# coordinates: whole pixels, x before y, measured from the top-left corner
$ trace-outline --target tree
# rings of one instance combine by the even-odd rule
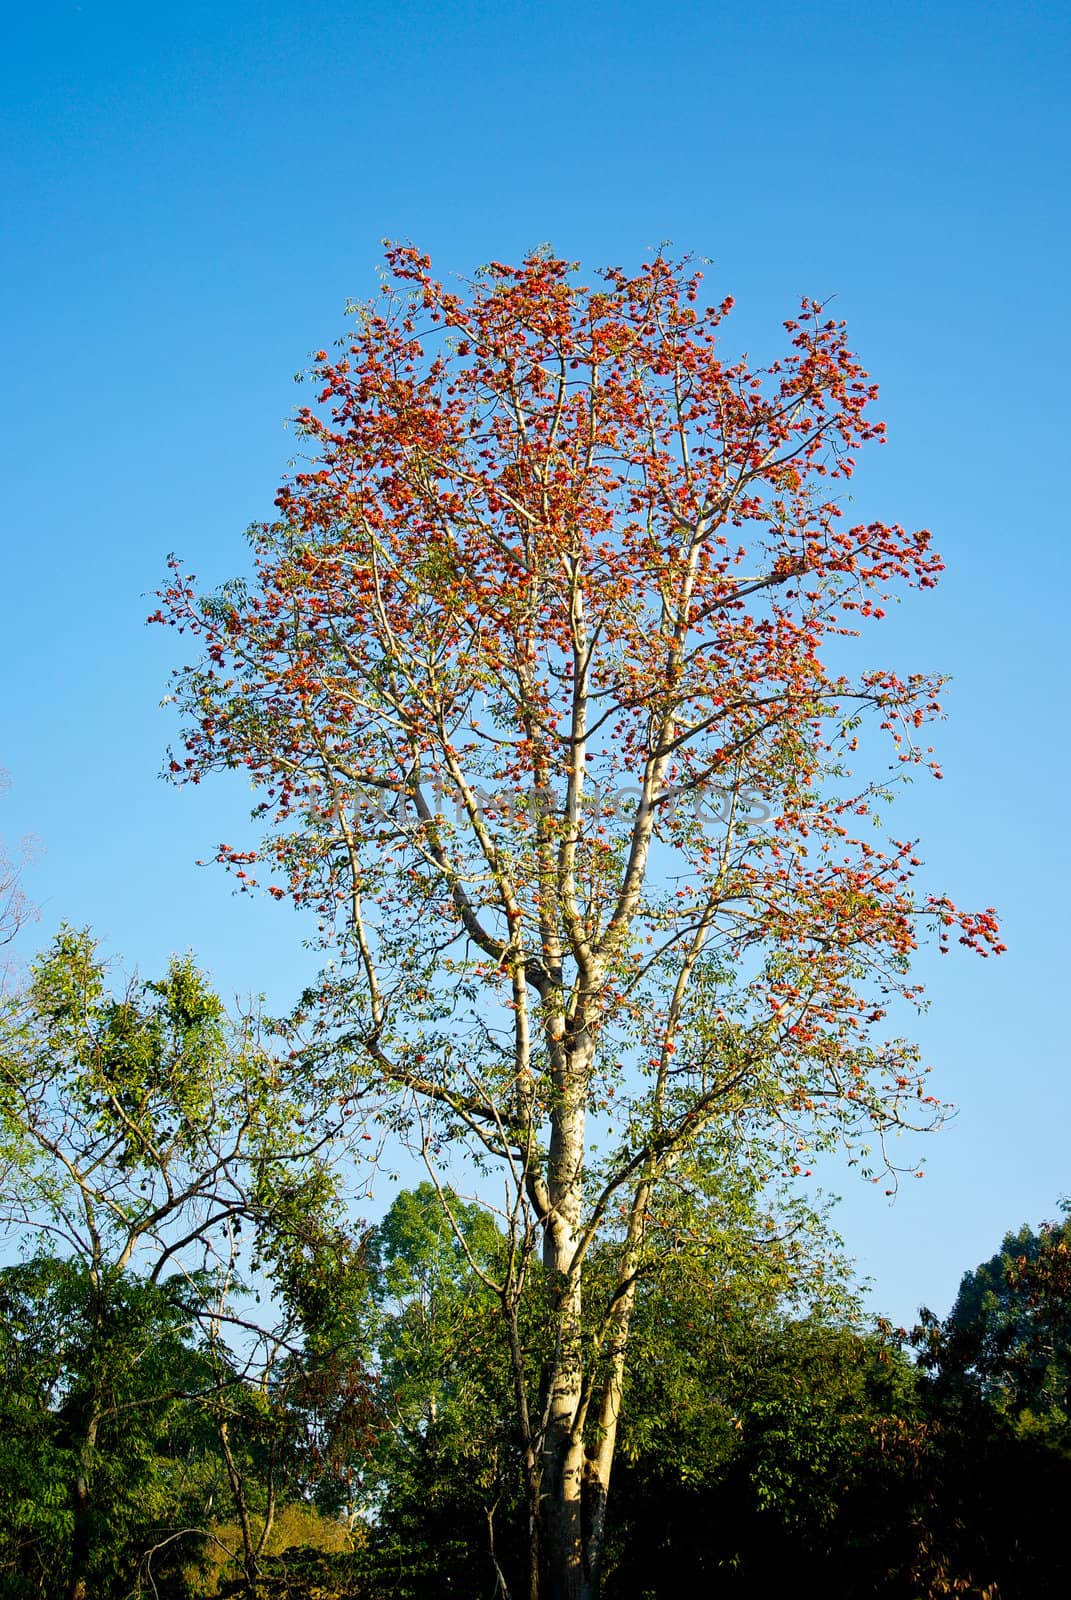
[[[141,1593],[141,1580],[150,1576],[156,1593],[173,1592],[166,1584],[195,1551],[211,1497],[211,1429],[204,1413],[191,1399],[206,1382],[206,1368],[193,1339],[193,1319],[168,1290],[125,1272],[94,1281],[81,1260],[46,1255],[0,1270],[0,1585],[5,1596],[47,1599],[70,1591],[72,1565],[91,1594]],[[71,1490],[84,1480],[93,1487],[82,1506]],[[87,1427],[94,1422],[93,1446],[87,1450]]]
[[[396,1128],[406,1117],[429,1161],[461,1140],[508,1184],[498,1212],[512,1244],[494,1285],[510,1330],[532,1531],[530,1594],[596,1595],[636,1281],[653,1246],[651,1204],[676,1171],[801,1173],[822,1144],[926,1122],[936,1107],[910,1044],[874,1035],[894,999],[919,1000],[908,962],[925,927],[986,952],[999,948],[995,917],[914,889],[915,845],[876,833],[875,807],[898,777],[931,761],[921,728],[937,712],[938,681],[874,669],[851,678],[831,664],[841,639],[903,587],[932,587],[942,566],[926,534],[875,521],[846,527],[843,490],[859,447],[882,436],[870,409],[876,390],[847,347],[844,327],[810,299],[787,324],[787,351],[764,370],[721,356],[720,327],[732,304],[702,305],[699,273],[659,256],[634,275],[608,268],[591,289],[549,251],[484,269],[465,295],[442,288],[417,250],[391,246],[382,302],[361,309],[336,358],[315,356],[319,403],[298,412],[313,458],[280,488],[277,520],[252,530],[256,574],[203,596],[176,559],[156,617],[195,635],[202,657],[176,676],[186,746],[170,762],[179,781],[238,767],[260,788],[261,844],[217,850],[247,889],[268,873],[267,893],[315,908],[335,963],[306,1001]],[[518,1306],[543,1286],[531,1270],[538,1243],[547,1280],[549,1355],[535,1374],[516,1338]],[[891,739],[888,771],[854,779],[848,765],[869,720]],[[588,1285],[594,1244],[615,1227],[613,1281],[597,1303]]]
[[[1071,1567],[1061,1518],[1071,1482],[1071,1229],[1066,1220],[1008,1233],[994,1256],[963,1276],[953,1308],[943,1322],[926,1309],[910,1337],[918,1352],[927,1417],[917,1468],[921,1502],[916,1518],[925,1535],[920,1552],[930,1568],[933,1593],[983,1592],[1008,1599],[1065,1592]],[[960,1587],[935,1583],[954,1576]]]
[[[505,1242],[484,1209],[447,1191],[440,1196],[428,1182],[400,1193],[371,1237],[371,1250],[378,1270],[374,1292],[379,1314],[375,1337],[385,1392],[390,1398],[396,1446],[402,1448],[450,1415],[452,1428],[456,1430],[458,1416],[465,1416],[464,1430],[472,1429],[474,1408],[481,1409],[486,1398],[471,1355],[484,1355],[484,1365],[495,1365],[487,1324],[496,1307],[479,1273],[492,1272]],[[508,1352],[500,1344],[498,1352],[508,1371]]]
[[[253,1275],[252,1252],[258,1243],[269,1245],[286,1302],[286,1265],[308,1260],[307,1242],[337,1202],[338,1175],[328,1171],[323,1158],[339,1128],[323,1103],[313,1103],[303,1063],[269,1048],[273,1039],[254,1016],[233,1023],[190,959],[174,959],[165,978],[114,992],[90,935],[65,929],[33,967],[27,985],[0,1004],[0,1230],[36,1250],[44,1287],[67,1295],[70,1325],[53,1384],[37,1385],[40,1411],[56,1387],[64,1416],[46,1429],[68,1470],[65,1593],[79,1600],[113,1555],[102,1542],[101,1489],[113,1481],[141,1422],[165,1417],[178,1399],[207,1401],[244,1391],[254,1353],[268,1343],[275,1366],[307,1345],[312,1282],[293,1290],[284,1326],[243,1314],[235,1298]],[[196,1335],[201,1354],[197,1383],[190,1384],[191,1361],[158,1362],[162,1347],[175,1348]],[[246,1353],[238,1365],[227,1340],[236,1334]],[[327,1242],[334,1247],[342,1230],[335,1225]]]
[[[375,1334],[387,1422],[366,1472],[375,1518],[368,1572],[391,1595],[423,1594],[430,1583],[443,1593],[508,1595],[522,1592],[527,1529],[508,1333],[480,1271],[493,1273],[508,1241],[480,1207],[425,1182],[399,1196],[372,1236],[382,1317]],[[780,1238],[770,1239],[769,1218],[746,1208],[739,1184],[731,1197],[707,1197],[701,1211],[695,1192],[662,1191],[651,1223],[667,1248],[653,1251],[639,1279],[631,1335],[634,1360],[624,1406],[625,1502],[610,1519],[609,1562],[634,1574],[646,1569],[637,1550],[651,1544],[696,1486],[716,1479],[727,1440],[734,1454],[740,1440],[723,1402],[728,1386],[737,1402],[755,1365],[751,1345],[779,1324],[789,1305],[831,1318],[851,1306],[842,1268],[828,1260],[826,1233],[816,1242],[802,1205]],[[612,1289],[617,1241],[604,1238],[592,1248],[587,1293],[595,1303]],[[529,1361],[546,1358],[544,1320],[537,1297],[530,1294],[516,1333]]]
[[[824,1316],[796,1320],[744,1297],[716,1310],[695,1294],[667,1294],[666,1319],[649,1337],[653,1356],[638,1363],[627,1393],[607,1587],[614,1600],[659,1594],[668,1570],[681,1590],[731,1595],[792,1589],[832,1596],[898,1592],[897,1571],[914,1552],[911,1540],[912,1480],[890,1442],[914,1422],[913,1368],[888,1339]]]
[[[1007,1234],[997,1255],[963,1276],[952,1311],[942,1324],[927,1311],[914,1337],[922,1350],[922,1364],[932,1373],[939,1392],[984,1401],[1020,1431],[1039,1435],[1071,1455],[1071,1220]]]
[[[428,1592],[429,1585],[444,1594],[512,1593],[524,1540],[523,1491],[508,1346],[497,1303],[482,1276],[494,1272],[507,1243],[484,1208],[425,1182],[400,1193],[371,1237],[378,1268],[376,1342],[386,1422],[368,1472],[377,1529],[372,1543],[373,1571],[385,1574],[385,1587],[400,1599]]]
[[[258,1323],[244,1322],[244,1349],[236,1353],[226,1335],[234,1319],[223,1291],[206,1317],[208,1351],[215,1383],[209,1402],[239,1527],[244,1588],[250,1600],[261,1594],[261,1567],[283,1494],[294,1500],[321,1499],[334,1514],[353,1501],[353,1489],[373,1445],[378,1417],[376,1387],[370,1368],[367,1328],[371,1269],[366,1239],[351,1229],[329,1174],[315,1168],[299,1181],[269,1169],[261,1173],[258,1187],[272,1202],[257,1213],[256,1255],[275,1293],[276,1315]]]

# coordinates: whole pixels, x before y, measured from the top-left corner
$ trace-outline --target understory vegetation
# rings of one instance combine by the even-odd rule
[[[400,1192],[377,1226],[355,1224],[327,1165],[336,1129],[284,1079],[261,1034],[232,1025],[193,968],[178,965],[163,982],[111,995],[89,939],[66,933],[4,1014],[2,1191],[10,1239],[23,1253],[0,1270],[0,1593],[8,1600],[244,1597],[248,1600],[407,1600],[407,1596],[514,1597],[525,1593],[528,1514],[507,1323],[492,1287],[509,1239],[486,1208],[426,1182]],[[704,1227],[668,1203],[657,1220],[666,1249],[639,1283],[603,1579],[608,1600],[688,1592],[734,1595],[791,1586],[826,1595],[1037,1597],[1064,1592],[1069,1573],[1060,1512],[1071,1484],[1071,1223],[1009,1235],[994,1258],[966,1275],[948,1319],[925,1315],[911,1334],[858,1318],[827,1234],[793,1300],[772,1243],[744,1248],[739,1195],[733,1232]],[[534,1295],[515,1331],[537,1371],[548,1324]]]

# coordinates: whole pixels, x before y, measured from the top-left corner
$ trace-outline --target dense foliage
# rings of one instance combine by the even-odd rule
[[[522,1453],[503,1323],[484,1275],[509,1242],[484,1209],[425,1183],[399,1194],[381,1223],[363,1234],[343,1231],[325,1200],[307,1209],[300,1239],[283,1208],[259,1317],[274,1328],[271,1356],[203,1318],[203,1284],[153,1278],[139,1263],[97,1272],[76,1253],[42,1250],[0,1270],[0,1597],[21,1600],[80,1594],[90,1600],[227,1595],[253,1600],[400,1600],[433,1594],[492,1600],[525,1592],[527,1535]],[[738,1595],[794,1588],[835,1597],[960,1595],[1013,1600],[1064,1594],[1070,1575],[1060,1516],[1071,1482],[1067,1427],[1069,1340],[1068,1224],[1009,1235],[999,1253],[965,1277],[954,1309],[943,1323],[927,1313],[909,1342],[886,1325],[864,1328],[839,1294],[817,1289],[811,1309],[792,1314],[760,1256],[717,1284],[705,1254],[644,1279],[636,1304],[637,1358],[624,1396],[616,1501],[607,1536],[607,1600],[650,1600],[684,1590]],[[285,1310],[298,1285],[305,1302],[297,1317]],[[79,1520],[79,1481],[89,1513]],[[87,1450],[86,1418],[98,1421]]]
[[[160,1586],[205,1544],[213,1509],[226,1499],[240,1528],[245,1581],[251,1593],[283,1486],[292,1496],[332,1473],[343,1476],[370,1436],[373,1386],[365,1367],[359,1292],[367,1282],[364,1243],[347,1219],[337,1157],[341,1123],[327,1080],[312,1081],[299,1058],[254,1015],[231,1019],[191,960],[175,960],[162,980],[113,986],[90,936],[65,929],[0,1006],[0,1229],[24,1259],[0,1269],[3,1453],[0,1571],[12,1594],[80,1597]]]

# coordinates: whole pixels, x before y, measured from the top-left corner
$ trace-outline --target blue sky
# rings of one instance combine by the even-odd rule
[[[950,671],[944,784],[918,784],[901,807],[895,831],[922,835],[929,884],[965,905],[999,907],[1010,952],[998,962],[924,956],[934,1004],[918,1030],[939,1091],[961,1107],[954,1124],[924,1146],[929,1175],[896,1200],[836,1174],[842,1232],[875,1286],[874,1307],[908,1321],[921,1301],[946,1310],[962,1272],[993,1252],[1005,1230],[1050,1215],[1071,1184],[1065,917],[1071,902],[1065,817],[1068,549],[1064,386],[1067,372],[1069,11],[1051,4],[567,4],[474,3],[150,5],[42,2],[6,17],[3,84],[5,520],[0,758],[14,785],[0,800],[0,837],[34,833],[41,847],[26,886],[43,908],[41,938],[62,918],[95,926],[114,952],[151,973],[173,949],[193,948],[227,994],[263,990],[284,1006],[309,962],[293,912],[231,897],[228,880],[194,861],[240,833],[247,800],[238,781],[177,793],[157,778],[172,724],[159,706],[182,641],[142,624],[172,548],[209,582],[242,566],[242,529],[267,511],[294,443],[283,424],[299,399],[291,376],[341,329],[345,300],[373,293],[382,236],[412,237],[447,275],[546,241],[582,262],[635,264],[661,240],[712,258],[708,282],[739,301],[726,342],[762,359],[801,295],[830,296],[881,389],[891,442],[862,464],[855,486],[861,512],[932,527],[950,569],[937,593],[904,606],[870,642],[873,662]]]

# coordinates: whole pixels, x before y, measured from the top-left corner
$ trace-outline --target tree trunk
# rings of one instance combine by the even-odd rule
[[[608,1366],[591,1450],[584,1445],[590,1389],[584,1386],[583,1307],[583,1271],[574,1266],[583,1198],[584,1112],[592,1054],[590,1047],[569,1057],[563,1072],[559,1113],[553,1119],[548,1177],[553,1208],[544,1239],[544,1260],[556,1294],[557,1342],[548,1377],[546,1435],[542,1462],[540,1600],[598,1600],[601,1584],[610,1478],[621,1407],[626,1355],[651,1187],[651,1172],[646,1170],[633,1194],[628,1226],[603,1353]]]
[[[542,1469],[541,1600],[588,1600],[591,1594],[585,1564],[583,1505],[584,1458],[582,1405],[583,1397],[582,1295],[581,1274],[573,1270],[579,1235],[584,1168],[585,1104],[591,1049],[589,1043],[584,1049],[565,1052],[556,1088],[560,1100],[553,1113],[548,1168],[548,1185],[551,1207],[544,1234],[544,1260],[554,1297],[557,1345],[549,1364]]]
[[[585,1461],[585,1558],[591,1597],[597,1597],[600,1589],[605,1540],[606,1510],[624,1386],[625,1359],[635,1298],[645,1224],[645,1216],[651,1193],[649,1174],[639,1185],[633,1197],[627,1238],[619,1268],[615,1301],[612,1309],[605,1352],[608,1363],[595,1441]]]
[[[90,1460],[96,1445],[100,1420],[99,1404],[93,1401],[79,1453],[79,1463],[74,1487],[73,1524],[67,1600],[88,1600],[88,1573],[92,1551],[92,1495],[89,1479]]]
[[[250,1600],[257,1600],[258,1580],[258,1564],[249,1511],[241,1475],[230,1444],[228,1424],[226,1418],[220,1418],[217,1427],[242,1539],[244,1580]]]

